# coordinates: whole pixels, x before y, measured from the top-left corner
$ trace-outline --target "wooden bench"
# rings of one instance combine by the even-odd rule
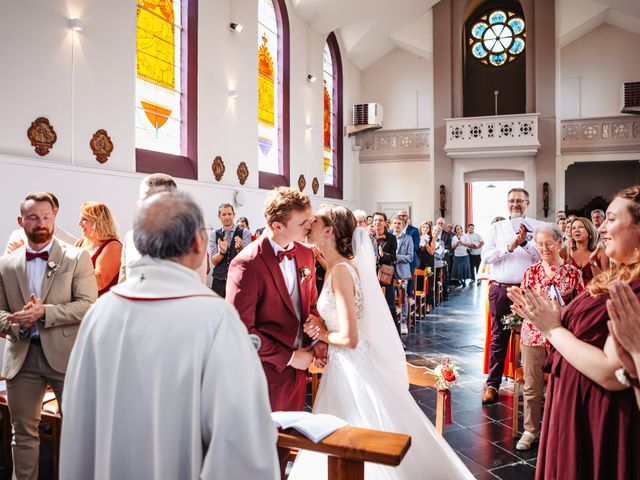
[[[328,480],[364,480],[364,462],[381,464],[394,467],[399,465],[410,447],[411,443],[411,437],[407,435],[345,426],[319,442],[315,443],[293,429],[289,429],[279,433],[277,446],[284,448],[290,448],[320,452],[328,455]]]
[[[420,367],[407,363],[407,371],[410,384],[417,386],[430,387],[435,388],[435,375],[432,370],[425,367]],[[445,415],[445,402],[446,392],[438,389],[436,401],[436,419],[435,426],[438,433],[443,434]],[[309,368],[309,372],[311,376],[312,396],[312,403],[314,403],[319,383],[319,377],[323,372],[323,368],[318,368],[312,363]]]

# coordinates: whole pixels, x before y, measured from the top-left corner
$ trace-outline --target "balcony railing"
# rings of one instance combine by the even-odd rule
[[[430,133],[429,129],[407,129],[403,130],[380,130],[359,134],[356,138],[356,146],[360,148],[360,162],[363,163],[393,161],[415,161],[426,160],[430,157],[429,144],[429,139]]]
[[[561,153],[589,153],[594,152],[603,153],[608,152],[612,153],[625,152],[640,152],[640,116],[623,116],[591,118],[587,119],[565,120],[561,121],[562,133]]]
[[[444,149],[449,157],[454,158],[479,157],[530,156],[535,155],[540,147],[538,135],[538,113],[526,114],[445,119],[446,127],[446,141]]]

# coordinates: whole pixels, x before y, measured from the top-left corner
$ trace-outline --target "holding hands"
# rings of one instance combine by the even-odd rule
[[[303,327],[305,332],[308,336],[314,340],[319,340],[326,341],[328,335],[328,331],[325,326],[324,321],[319,317],[311,314],[307,319]]]
[[[549,337],[552,330],[561,326],[561,307],[555,297],[551,301],[543,294],[528,287],[523,288],[517,287],[510,287],[507,291],[507,295],[513,302],[511,309],[520,316],[529,320],[544,336]]]

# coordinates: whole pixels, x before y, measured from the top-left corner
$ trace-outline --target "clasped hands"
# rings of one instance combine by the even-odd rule
[[[324,335],[324,341],[317,341],[313,346],[299,349],[295,351],[291,366],[298,369],[306,369],[313,361],[317,367],[321,368],[325,366],[327,362],[327,354],[328,346],[326,342],[326,335]],[[321,340],[320,333],[327,332],[323,319],[315,315],[310,314],[303,326],[304,331],[308,336],[314,340]]]
[[[31,293],[30,302],[25,305],[22,310],[9,315],[6,318],[10,323],[19,325],[22,328],[29,329],[35,323],[45,315],[45,309],[42,300]]]
[[[507,295],[512,301],[511,310],[520,316],[530,321],[541,333],[547,337],[551,335],[552,330],[561,326],[561,315],[562,309],[555,296],[551,301],[541,292],[526,286],[524,288],[516,287],[509,287],[507,290]]]

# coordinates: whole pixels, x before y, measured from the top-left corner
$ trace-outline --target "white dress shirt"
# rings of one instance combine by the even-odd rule
[[[41,298],[42,286],[47,268],[47,264],[48,262],[41,258],[36,258],[27,262],[25,257],[26,266],[26,270],[29,289],[30,294],[34,294],[37,298]],[[27,243],[26,248],[27,252],[36,253],[45,252],[50,253],[52,246],[52,240],[48,245],[39,251],[34,251]],[[38,326],[37,322],[33,324],[32,331],[32,336],[39,336]]]
[[[533,240],[532,234],[528,234],[526,246],[517,246],[512,253],[508,251],[508,246],[514,239],[517,234],[512,225],[511,220],[506,219],[492,224],[487,241],[484,246],[481,257],[484,262],[492,265],[490,279],[497,282],[508,284],[516,284],[520,285],[525,271],[530,266],[540,260],[540,255]],[[527,223],[534,229],[543,223],[537,220],[527,217]]]
[[[290,259],[286,256],[279,264],[280,269],[282,273],[287,287],[288,293],[291,296],[297,284],[296,262],[295,259]],[[271,238],[269,238],[270,243],[273,249],[277,258],[279,251],[285,251],[285,249],[278,244]]]
[[[481,236],[477,233],[472,233],[474,234],[467,234],[471,244],[479,245],[483,240]],[[472,248],[471,249],[471,254],[474,255],[480,255],[482,251],[482,247],[476,249]]]

